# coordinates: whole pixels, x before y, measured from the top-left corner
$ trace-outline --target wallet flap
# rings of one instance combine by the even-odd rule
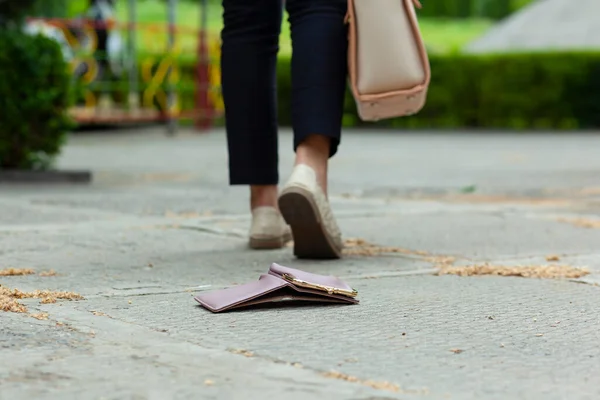
[[[259,297],[289,285],[289,283],[279,277],[271,275],[261,275],[260,280],[221,290],[213,291],[195,296],[194,299],[203,306],[212,311],[217,312],[236,307],[241,304]]]
[[[349,285],[337,277],[321,275],[307,272],[283,266],[276,263],[273,263],[270,268],[269,274],[281,277],[285,274],[289,274],[301,280],[325,286],[330,286],[350,291],[354,290]]]
[[[354,289],[337,277],[320,275],[299,270],[287,267],[274,263],[270,266],[269,274],[279,277],[282,277],[286,274],[290,275],[300,280],[323,286],[332,287],[352,292]]]

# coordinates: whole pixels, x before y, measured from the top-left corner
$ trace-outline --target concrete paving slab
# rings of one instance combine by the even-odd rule
[[[600,136],[591,134],[475,134],[455,133],[347,132],[331,168],[331,201],[346,238],[360,238],[379,246],[404,249],[394,253],[363,252],[353,250],[340,261],[296,261],[290,248],[261,252],[248,250],[245,236],[249,226],[246,188],[227,186],[225,142],[222,130],[205,135],[184,131],[172,139],[153,129],[72,136],[58,164],[65,169],[92,168],[95,180],[88,186],[48,185],[0,185],[0,268],[34,268],[35,275],[0,277],[2,287],[31,291],[39,289],[78,291],[86,300],[40,304],[40,299],[21,299],[31,315],[0,312],[0,353],[12,362],[0,368],[0,399],[17,398],[118,399],[210,398],[261,399],[265,397],[359,399],[424,398],[443,399],[597,399],[600,395],[599,374],[600,290],[600,187],[597,183],[600,159],[595,155]],[[271,262],[342,277],[359,290],[361,303],[356,306],[262,308],[215,315],[199,307],[192,299],[194,293],[244,283],[266,271]],[[454,265],[530,266],[557,265],[587,268],[591,274],[572,279],[537,279],[491,276],[435,276],[446,256],[455,256]],[[281,177],[292,167],[291,134],[281,132]],[[55,270],[56,276],[40,276],[39,271]]]

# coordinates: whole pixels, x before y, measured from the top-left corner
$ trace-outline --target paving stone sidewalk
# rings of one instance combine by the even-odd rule
[[[600,156],[600,134],[546,134],[348,131],[331,166],[331,202],[348,243],[343,261],[298,261],[289,249],[254,253],[246,248],[245,235],[249,226],[246,188],[227,186],[227,156],[223,131],[199,134],[183,129],[176,137],[166,137],[161,129],[147,128],[72,135],[58,163],[61,169],[92,169],[95,180],[89,185],[0,185],[0,272],[10,268],[34,270],[34,275],[0,276],[1,288],[76,292],[86,299],[43,304],[37,299],[17,300],[29,309],[26,313],[0,312],[0,399],[262,399],[272,397],[291,399],[600,399]],[[214,315],[196,305],[191,295],[256,279],[272,262],[341,277],[359,290],[361,303],[356,306],[313,306],[253,309]],[[291,133],[281,133],[281,176],[285,180],[293,162]],[[488,275],[509,272],[513,275],[542,274],[542,278]],[[480,276],[456,276],[475,270]]]

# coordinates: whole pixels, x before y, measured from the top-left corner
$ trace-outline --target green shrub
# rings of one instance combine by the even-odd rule
[[[535,53],[481,56],[461,55],[431,56],[432,79],[426,105],[417,115],[370,123],[361,121],[357,114],[354,100],[349,89],[346,94],[344,126],[376,126],[398,128],[425,128],[442,129],[465,128],[494,129],[584,129],[600,127],[600,53]],[[290,59],[281,57],[278,65],[279,121],[282,126],[291,126],[291,98]],[[193,65],[182,67],[183,74],[191,81],[194,75]],[[183,97],[190,97],[192,91]],[[188,104],[194,104],[188,98]]]
[[[21,0],[17,1],[0,1],[0,28],[3,28],[7,26],[13,27],[18,26],[29,12],[34,8],[36,0]]]
[[[374,124],[360,121],[357,114],[354,100],[349,90],[347,91],[344,122],[346,126],[378,126],[402,128],[442,128],[567,129],[600,127],[600,53],[540,53],[484,56],[456,55],[455,56],[431,56],[432,79],[426,105],[421,112],[414,116],[381,121]],[[290,107],[291,87],[289,72],[289,60],[282,59],[279,64],[280,124],[291,125]]]
[[[41,169],[49,167],[54,156],[58,154],[67,131],[71,125],[67,113],[70,102],[70,76],[59,46],[53,40],[40,36],[30,36],[23,33],[18,29],[1,29],[0,34],[0,114],[0,169]]]

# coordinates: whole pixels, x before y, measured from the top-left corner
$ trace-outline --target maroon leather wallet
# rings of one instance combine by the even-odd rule
[[[286,267],[273,263],[267,274],[262,274],[257,281],[225,289],[208,292],[194,297],[197,302],[207,309],[215,313],[232,309],[267,303],[294,301],[303,301],[350,304],[358,304],[357,291],[341,280],[332,276],[324,276]]]

